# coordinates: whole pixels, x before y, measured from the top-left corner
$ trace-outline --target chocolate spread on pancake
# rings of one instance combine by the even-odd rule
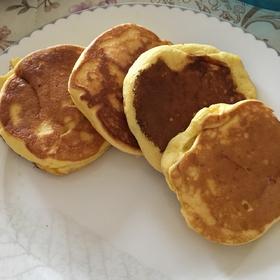
[[[136,112],[136,119],[144,134],[163,152],[170,140],[180,132],[186,129],[196,112],[202,108],[217,103],[227,103],[231,104],[241,100],[245,99],[244,95],[236,91],[236,86],[232,78],[230,69],[224,63],[205,56],[191,56],[192,62],[188,64],[179,72],[171,70],[161,59],[139,75],[135,85],[134,92],[135,96],[134,105]]]

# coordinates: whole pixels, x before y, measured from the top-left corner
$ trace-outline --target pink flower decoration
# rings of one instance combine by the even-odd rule
[[[0,29],[0,40],[2,40],[8,37],[8,35],[12,34],[11,33],[11,30],[7,28],[9,27],[5,26],[1,26]]]
[[[69,11],[71,12],[69,13],[75,13],[91,8],[93,5],[91,1],[86,1],[82,2],[78,4],[76,4],[70,7]]]
[[[0,26],[0,50],[5,50],[7,47],[13,43],[13,41],[7,39],[10,34],[11,34],[11,30],[6,26]]]

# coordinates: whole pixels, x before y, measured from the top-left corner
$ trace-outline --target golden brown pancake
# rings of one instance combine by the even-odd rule
[[[122,151],[132,154],[141,154],[138,144],[136,140],[129,130],[123,110],[123,101],[122,92],[123,80],[129,68],[139,55],[149,49],[159,45],[168,43],[162,40],[152,32],[143,27],[133,24],[122,24],[108,30],[95,39],[84,51],[75,66],[69,81],[69,91],[76,105],[88,119],[99,133],[111,144]]]
[[[253,100],[245,100],[232,105],[217,104],[199,111],[192,121],[188,129],[171,140],[166,149],[162,158],[162,167],[168,183],[173,191],[175,191],[181,205],[181,211],[186,221],[191,228],[206,238],[215,242],[230,245],[237,245],[249,242],[258,238],[274,223],[280,218],[280,123],[269,108],[259,101]]]
[[[37,164],[40,168],[56,174],[65,174],[73,171],[89,163],[94,160],[106,150],[109,144],[100,136],[87,120],[74,105],[68,92],[68,80],[73,67],[83,50],[81,47],[69,45],[60,45],[34,52],[24,58],[16,65],[13,75],[7,79],[1,91],[0,102],[0,129],[1,135],[9,146],[16,152],[25,158]]]
[[[186,129],[196,112],[202,108],[217,103],[234,103],[245,98],[255,98],[256,90],[243,66],[239,57],[235,55],[221,51],[211,46],[195,44],[183,44],[157,47],[146,52],[138,58],[130,69],[124,81],[123,95],[124,95],[125,112],[130,129],[136,138],[145,157],[154,168],[160,171],[160,165],[161,157],[169,141],[175,136]]]

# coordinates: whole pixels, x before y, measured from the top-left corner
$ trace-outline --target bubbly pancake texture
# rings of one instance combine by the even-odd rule
[[[172,190],[176,193],[181,205],[181,211],[186,221],[191,228],[206,238],[215,242],[230,245],[237,245],[249,242],[258,238],[274,223],[279,220],[280,214],[280,123],[269,108],[259,101],[253,100],[245,100],[232,105],[220,104],[213,105],[209,108],[202,109],[194,118],[187,130],[183,132],[170,141],[162,158],[162,167],[168,183]]]
[[[158,36],[143,27],[133,24],[124,24],[115,27],[105,32],[98,37],[86,48],[75,66],[69,81],[69,91],[75,104],[84,114],[96,129],[107,141],[120,150],[128,153],[137,155],[141,154],[137,141],[129,129],[123,109],[123,101],[122,90],[124,77],[130,67],[140,54],[153,47],[169,43],[161,40]]]
[[[94,160],[104,152],[109,145],[97,132],[74,105],[68,92],[68,80],[73,67],[76,61],[84,49],[78,46],[66,45],[60,45],[34,52],[22,59],[16,66],[14,70],[14,74],[7,79],[1,91],[0,102],[0,129],[1,135],[9,146],[20,155],[29,160],[37,164],[40,168],[52,173],[59,174],[65,174],[73,171],[89,163]]]
[[[212,46],[193,44],[161,46],[148,51],[139,57],[130,69],[125,79],[123,91],[126,117],[130,128],[137,140],[145,157],[155,169],[160,170],[160,163],[161,157],[169,141],[175,136],[186,129],[195,113],[204,107],[217,103],[233,103],[248,98],[254,98],[256,94],[255,88],[248,76],[238,56],[220,51]]]

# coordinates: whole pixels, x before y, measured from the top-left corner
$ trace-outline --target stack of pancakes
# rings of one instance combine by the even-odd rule
[[[197,44],[186,44],[174,45],[161,39],[146,28],[133,24],[123,24],[110,29],[99,36],[86,48],[70,45],[60,45],[37,51],[23,58],[1,81],[5,80],[0,97],[0,132],[5,141],[16,153],[33,162],[42,169],[55,174],[67,174],[91,162],[104,153],[110,144],[120,150],[133,155],[143,155],[152,166],[164,175],[171,190],[175,192],[180,203],[183,216],[190,227],[208,239],[222,244],[233,245],[243,244],[259,238],[280,216],[280,149],[277,144],[280,139],[280,123],[268,107],[256,99],[256,89],[238,56],[207,45]]]
[[[124,151],[133,154],[141,154],[140,150],[136,140],[128,128],[122,105],[122,88],[123,80],[129,68],[140,54],[153,47],[168,43],[159,39],[154,33],[143,27],[133,24],[124,24],[115,27],[98,36],[87,48],[71,45],[59,45],[36,51],[28,55],[19,61],[12,70],[0,79],[2,86],[0,98],[0,133],[4,140],[16,153],[33,162],[40,168],[55,174],[68,174],[95,160],[106,151],[111,144]]]

